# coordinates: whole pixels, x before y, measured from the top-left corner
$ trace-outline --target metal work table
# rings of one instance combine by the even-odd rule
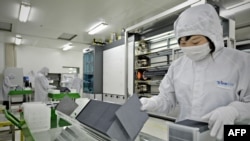
[[[6,132],[10,132],[11,130],[11,137],[12,141],[15,141],[15,128],[14,124],[13,126],[11,122],[7,121],[0,121],[0,128],[8,126],[10,127],[10,130]],[[1,141],[1,137],[0,139]]]
[[[70,140],[81,141],[97,141],[95,140],[104,141],[115,141],[114,139],[104,138],[97,133],[84,126],[78,125],[73,125],[69,124],[66,120],[57,120],[62,117],[61,116],[57,117],[56,113],[55,115],[55,111],[52,107],[51,114],[51,127],[49,130],[36,132],[32,133],[24,120],[20,122],[21,130],[20,128],[22,136],[21,141],[23,141],[23,137],[25,141],[45,141],[43,140],[50,141],[66,141]],[[141,131],[138,135],[135,141],[166,141],[167,131],[167,126],[165,122],[165,121],[153,118],[150,118],[145,124]],[[78,127],[81,126],[80,128]]]
[[[15,117],[12,112],[11,114],[11,111],[4,110],[5,117],[10,121],[8,121],[12,126],[12,124],[18,127],[21,131],[21,141],[25,140],[26,141],[35,141],[39,140],[35,135],[42,133],[40,134],[44,133],[42,132],[32,133],[29,128],[27,124],[23,118],[23,113],[20,113],[20,118],[17,118],[16,114]],[[65,126],[69,126],[70,124],[67,122],[63,120],[58,120],[57,122],[57,114],[56,116],[55,111],[53,107],[51,110],[51,129],[45,132],[50,132],[50,130],[54,130],[58,128],[58,130],[63,127]],[[40,140],[42,141],[42,139]]]
[[[9,118],[14,119],[14,124],[12,120],[11,122],[18,127],[21,131],[21,141],[25,140],[26,141],[65,141],[69,140],[82,141],[82,140],[95,141],[97,140],[102,141],[115,140],[101,136],[98,136],[101,134],[94,132],[96,131],[91,130],[87,127],[83,127],[77,123],[76,124],[68,121],[68,120],[63,117],[59,116],[56,115],[56,111],[53,107],[51,110],[51,127],[49,130],[36,132],[33,133],[29,128],[25,121],[24,120],[22,114],[20,115],[21,119],[17,120],[16,125],[15,122],[15,116],[14,118],[8,115],[8,113],[6,112]],[[135,141],[164,141],[168,140],[167,137],[167,126],[165,122],[165,121],[153,118],[150,118],[145,124],[141,131],[138,135]],[[71,98],[78,98],[81,96],[77,93],[66,93],[54,94],[48,93],[48,97],[54,100],[61,100],[64,96],[68,96]],[[18,95],[22,93],[24,94],[33,93],[32,91],[28,92],[22,92],[11,92]],[[70,139],[66,137],[73,137],[69,134],[71,133],[77,135],[74,139]],[[78,127],[81,126],[80,128]]]
[[[9,121],[5,118],[3,112],[4,108],[0,107],[0,128],[8,126],[10,127],[12,134],[12,141],[15,141],[15,126]]]
[[[26,97],[24,98],[28,101],[31,101],[31,95],[35,92],[32,90],[11,90],[8,94],[9,102],[9,107],[11,108],[12,101],[11,103],[12,99],[10,98],[17,96],[21,96],[22,95]]]
[[[32,134],[33,137],[35,141],[45,141],[43,140],[50,141],[66,141],[70,140],[81,141],[97,141],[95,140],[103,141],[107,141],[111,140],[112,141],[117,141],[113,139],[111,139],[101,138],[101,137],[92,132],[92,133],[87,130],[78,130],[80,129],[74,126],[64,126],[66,127],[61,127],[53,128],[47,131],[37,132]],[[166,141],[165,139],[161,139],[155,136],[148,134],[149,133],[140,132],[135,141]],[[73,137],[75,138],[72,138]]]

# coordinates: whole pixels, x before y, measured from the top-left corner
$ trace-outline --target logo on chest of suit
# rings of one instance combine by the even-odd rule
[[[230,82],[221,81],[220,79],[220,81],[216,81],[217,85],[217,86],[225,88],[232,88],[234,85],[234,83]]]

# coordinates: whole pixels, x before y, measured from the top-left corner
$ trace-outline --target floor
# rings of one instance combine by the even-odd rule
[[[5,128],[0,128],[0,141],[12,141],[12,134],[9,130],[9,127],[3,127]],[[16,130],[15,133],[15,141],[20,141],[20,131]]]

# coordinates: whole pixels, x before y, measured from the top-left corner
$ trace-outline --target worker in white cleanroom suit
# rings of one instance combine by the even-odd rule
[[[31,85],[31,88],[34,89],[34,80],[36,75],[34,71],[32,70],[28,73],[29,79],[29,81]]]
[[[37,101],[44,102],[48,101],[48,89],[50,88],[48,79],[46,78],[47,74],[48,76],[49,70],[47,67],[43,67],[36,75],[34,80],[35,86],[35,91],[34,100]]]
[[[80,91],[83,85],[83,83],[82,79],[79,78],[78,74],[75,74],[75,75],[72,81],[72,86],[71,87],[72,89],[76,89],[77,93],[81,94],[80,93]]]
[[[14,79],[15,79],[15,75],[12,73],[11,73],[9,74],[5,76],[4,75],[3,86],[3,105],[5,105],[7,110],[8,108],[9,110],[9,104],[8,93],[9,93],[11,89],[13,89],[18,85],[12,84],[11,80]]]
[[[199,6],[191,7],[180,14],[174,25],[175,35],[181,48],[184,53],[184,55],[172,63],[167,73],[164,77],[159,87],[159,95],[148,98],[141,98],[142,105],[141,109],[144,110],[167,113],[173,109],[178,103],[180,106],[180,114],[177,120],[191,119],[207,121],[211,130],[210,135],[215,137],[219,140],[223,138],[224,126],[226,124],[248,123],[250,119],[250,79],[249,75],[250,69],[250,58],[249,54],[230,48],[225,48],[223,44],[223,32],[219,17],[213,7],[207,3]]]

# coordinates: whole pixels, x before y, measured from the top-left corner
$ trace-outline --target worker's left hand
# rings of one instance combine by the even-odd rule
[[[217,138],[217,140],[221,140],[223,139],[224,131],[224,125],[230,125],[234,124],[234,123],[236,119],[239,114],[235,108],[230,106],[224,106],[226,107],[222,107],[218,108],[202,117],[202,118],[204,121],[208,121],[210,131],[210,135]]]

